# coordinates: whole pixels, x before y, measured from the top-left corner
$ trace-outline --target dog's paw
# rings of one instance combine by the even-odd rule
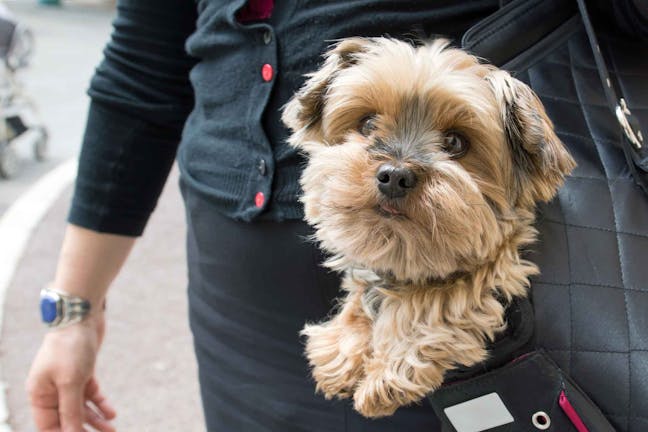
[[[356,384],[363,374],[364,348],[366,342],[362,340],[356,335],[344,332],[342,327],[324,325],[307,325],[301,333],[308,337],[306,345],[306,355],[312,368],[312,375],[316,382],[316,390],[324,394],[325,398],[330,399],[334,397],[346,398],[351,396]]]
[[[404,403],[401,403],[406,397],[405,393],[391,382],[382,377],[377,379],[371,379],[367,378],[360,383],[353,396],[355,410],[366,417],[373,418],[389,416],[393,414]]]

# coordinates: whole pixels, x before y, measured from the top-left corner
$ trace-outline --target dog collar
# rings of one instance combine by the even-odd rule
[[[421,282],[415,282],[411,280],[400,280],[396,278],[389,272],[374,271],[379,280],[377,284],[382,288],[388,290],[399,290],[411,286],[443,286],[452,284],[462,278],[469,276],[471,272],[462,270],[460,271],[456,271],[443,278],[437,278],[431,277]]]

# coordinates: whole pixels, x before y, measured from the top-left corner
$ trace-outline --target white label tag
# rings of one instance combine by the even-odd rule
[[[444,409],[445,413],[457,432],[478,432],[485,431],[492,428],[514,422],[513,418],[497,393],[494,392]]]

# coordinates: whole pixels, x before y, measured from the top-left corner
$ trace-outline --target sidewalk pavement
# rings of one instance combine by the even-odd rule
[[[184,246],[185,222],[177,181],[177,170],[174,170],[143,236],[137,243],[128,261],[109,292],[107,307],[107,334],[98,362],[97,372],[100,385],[119,413],[115,423],[118,431],[192,432],[204,430],[197,380],[197,372],[187,318],[185,250]],[[3,332],[0,336],[0,365],[2,369],[2,380],[8,384],[7,395],[10,414],[10,424],[15,432],[34,432],[24,386],[25,377],[45,331],[38,314],[38,292],[53,276],[71,195],[69,187],[47,214],[34,233],[7,292]]]
[[[18,70],[17,77],[24,87],[24,93],[34,101],[49,134],[49,158],[43,162],[33,160],[30,140],[19,139],[15,146],[21,166],[16,176],[10,180],[0,179],[0,215],[39,178],[59,164],[78,153],[81,141],[89,99],[86,94],[91,75],[101,59],[103,48],[108,40],[115,11],[114,4],[107,0],[81,0],[65,1],[61,7],[55,7],[38,5],[36,0],[9,0],[4,2],[17,17],[20,23],[30,28],[35,38],[34,54],[29,68]]]

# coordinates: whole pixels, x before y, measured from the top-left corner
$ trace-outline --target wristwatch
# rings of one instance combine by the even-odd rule
[[[75,323],[80,321],[89,313],[91,306],[89,301],[48,287],[41,290],[40,295],[40,308],[42,321],[51,328],[60,327]]]

